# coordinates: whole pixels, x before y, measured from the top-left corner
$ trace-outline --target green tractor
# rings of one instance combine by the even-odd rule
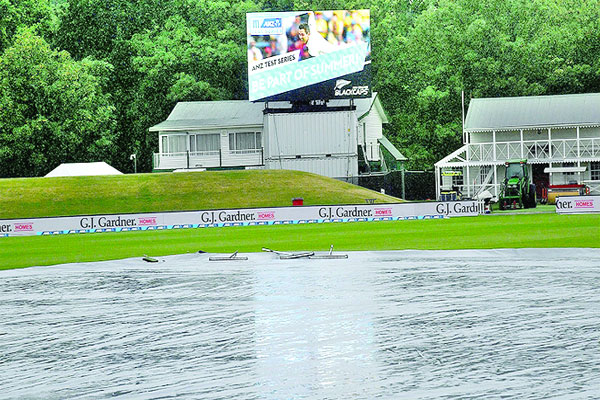
[[[499,206],[501,210],[512,208],[536,208],[536,194],[535,185],[530,182],[526,158],[519,160],[510,160],[505,162],[506,171],[504,180],[502,184],[499,199]]]

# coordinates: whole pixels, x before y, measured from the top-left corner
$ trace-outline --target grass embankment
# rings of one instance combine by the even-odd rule
[[[332,243],[337,251],[366,250],[438,249],[544,248],[555,247],[600,247],[600,215],[527,214],[523,215],[497,215],[434,220],[318,224],[189,229],[168,231],[114,233],[0,238],[0,269],[6,269],[40,265],[117,259],[147,255],[158,256],[196,252],[200,250],[208,252],[231,253],[235,251],[246,252],[258,252],[264,247],[285,251],[307,250],[327,251]]]
[[[347,183],[304,172],[277,170],[250,170],[246,171],[231,171],[147,174],[81,177],[0,179],[0,219],[80,215],[110,214],[216,209],[290,206],[294,197],[303,197],[305,205],[366,204],[366,199],[374,199],[378,203],[398,202],[399,199]]]

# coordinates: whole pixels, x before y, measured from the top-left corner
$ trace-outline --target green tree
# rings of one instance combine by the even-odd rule
[[[110,160],[114,133],[114,108],[108,95],[104,91],[111,66],[107,63],[88,59],[76,62],[65,52],[53,51],[46,41],[29,30],[17,35],[12,46],[6,49],[0,60],[0,177],[27,176],[41,176],[63,162],[80,162]]]
[[[49,34],[55,21],[54,9],[51,5],[50,0],[0,0],[0,53],[9,46],[20,28],[31,28],[35,27],[38,33],[45,36]]]
[[[145,119],[132,110],[132,105],[138,97],[138,91],[144,76],[136,71],[132,63],[135,52],[131,42],[133,36],[153,29],[158,30],[163,26],[168,17],[179,13],[179,0],[165,2],[160,0],[68,0],[67,6],[61,9],[59,26],[53,38],[53,46],[68,51],[74,59],[79,60],[89,57],[107,62],[113,66],[107,79],[107,89],[115,106],[116,126],[117,135],[113,142],[114,154],[112,165],[123,171],[133,171],[133,165],[129,159],[130,154],[139,152],[145,146],[148,126],[140,129],[140,119]],[[150,160],[146,160],[138,153],[141,170],[149,170]]]
[[[60,20],[54,40],[52,45],[67,51],[77,60],[89,57],[111,61],[111,55],[124,41],[129,39],[135,34],[162,24],[167,18],[175,12],[174,6],[177,1],[145,0],[134,1],[128,0],[68,0],[66,6],[60,9]]]

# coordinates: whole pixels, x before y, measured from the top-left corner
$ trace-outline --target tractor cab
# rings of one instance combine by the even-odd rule
[[[536,206],[535,187],[530,181],[526,159],[510,160],[505,162],[505,178],[502,184],[500,194],[499,201],[501,209],[512,208],[532,208]]]
[[[528,176],[527,165],[527,160],[517,160],[515,161],[506,161],[505,163],[506,171],[505,175],[507,180],[515,179],[519,179]]]

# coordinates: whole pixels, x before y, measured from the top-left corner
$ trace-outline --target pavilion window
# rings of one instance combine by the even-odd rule
[[[594,181],[600,181],[600,162],[591,162],[590,165],[591,180]]]
[[[257,150],[262,147],[261,132],[237,132],[235,133],[229,133],[229,146],[230,150]]]
[[[210,152],[219,151],[220,147],[220,134],[199,134],[195,135],[190,135],[190,152]]]
[[[163,137],[162,143],[163,147],[163,153],[179,153],[186,152],[187,148],[186,147],[186,135],[168,135]]]

